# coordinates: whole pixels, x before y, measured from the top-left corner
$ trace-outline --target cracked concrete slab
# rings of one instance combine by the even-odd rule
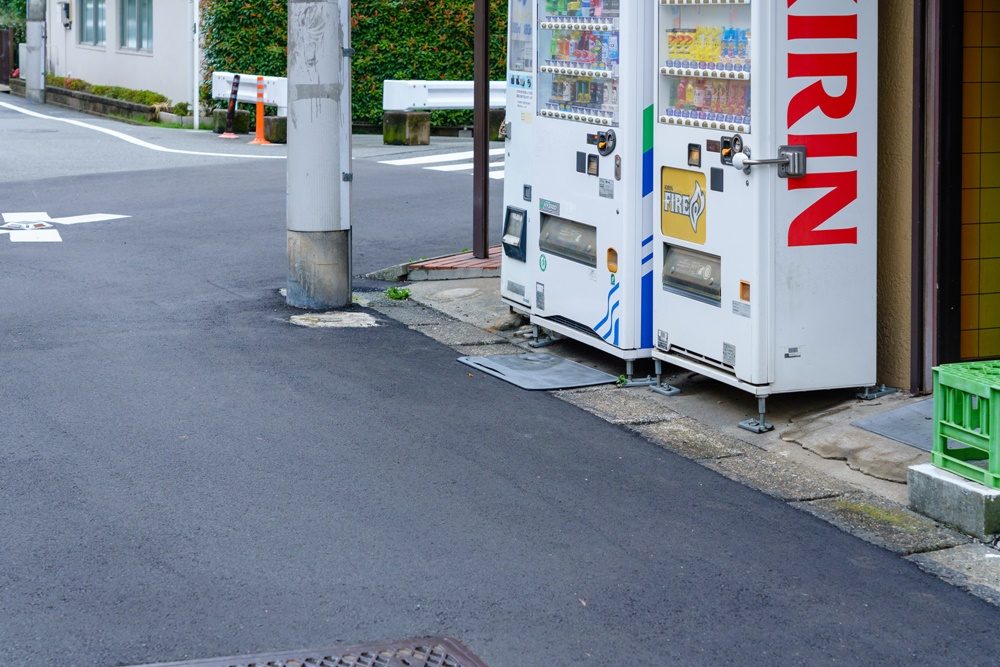
[[[914,399],[902,394],[895,394],[873,403],[856,401],[833,406],[823,410],[794,417],[789,426],[781,431],[780,437],[783,441],[794,443],[825,459],[844,461],[849,467],[872,477],[898,483],[905,483],[909,466],[930,460],[927,454],[919,450],[890,440],[852,425],[853,421],[887,410],[892,410]]]
[[[693,460],[718,459],[746,454],[749,447],[704,427],[690,419],[678,416],[674,419],[648,424],[635,424],[628,427],[648,440],[668,450]]]
[[[649,424],[676,418],[680,416],[667,405],[666,399],[651,392],[646,388],[633,388],[602,387],[594,389],[562,391],[555,392],[556,397],[573,404],[610,422],[618,424]]]
[[[446,324],[453,320],[446,315],[429,307],[405,301],[401,302],[393,302],[373,302],[369,307],[386,316],[396,320],[410,327],[423,325]]]
[[[1000,551],[981,543],[969,543],[951,548],[912,555],[907,558],[924,570],[995,605],[1000,606]]]
[[[487,356],[524,354],[529,351],[515,345],[507,343],[499,343],[497,344],[473,345],[466,345],[458,346],[454,348],[461,356]]]
[[[818,475],[802,467],[781,459],[781,457],[748,446],[745,455],[706,461],[705,465],[728,478],[756,489],[762,492],[787,502],[819,499],[849,493],[854,489],[848,485]]]
[[[455,319],[492,331],[503,331],[515,329],[526,321],[519,315],[512,314],[510,308],[500,300],[498,290],[499,280],[495,278],[472,279],[441,281],[424,281],[413,283],[407,286],[411,291],[411,298],[418,303],[437,309]]]
[[[873,495],[859,492],[855,492],[844,496],[807,502],[794,503],[795,506],[834,525],[843,530],[885,549],[904,555],[944,549],[967,543],[969,538],[911,510]]]

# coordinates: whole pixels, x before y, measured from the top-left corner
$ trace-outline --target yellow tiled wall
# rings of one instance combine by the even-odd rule
[[[962,298],[961,309],[961,356],[965,359],[1000,358],[1000,0],[965,0],[964,11],[963,146],[962,268],[961,273]]]

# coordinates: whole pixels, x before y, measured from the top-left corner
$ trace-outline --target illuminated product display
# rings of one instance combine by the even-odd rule
[[[653,249],[657,275],[654,303],[655,358],[744,389],[762,399],[774,393],[868,386],[875,384],[876,306],[877,84],[877,3],[848,0],[699,0],[654,0],[656,109],[654,170],[657,205]],[[763,400],[759,418],[743,424],[751,430],[766,429]]]
[[[532,323],[547,331],[584,342],[628,361],[650,357],[653,345],[652,300],[654,277],[652,250],[653,218],[653,128],[657,113],[653,97],[654,53],[651,27],[657,6],[649,2],[614,0],[511,0],[511,37],[526,34],[529,12],[533,12],[534,67],[526,67],[523,55],[508,62],[507,155],[505,190],[504,254],[501,271],[501,295],[507,303],[529,315]],[[524,232],[523,253],[519,247],[518,232]],[[529,93],[522,85],[526,79],[533,84]]]

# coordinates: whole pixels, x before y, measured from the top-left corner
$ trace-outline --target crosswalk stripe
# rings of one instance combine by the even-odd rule
[[[503,180],[505,176],[504,170],[499,170],[495,171],[491,171],[489,174],[489,178],[493,180]]]
[[[462,152],[450,153],[384,161],[378,162],[381,164],[396,166],[413,166],[439,163],[460,161],[472,159],[475,154],[471,151],[464,151]],[[503,155],[506,150],[502,148],[498,148],[489,150],[489,155],[494,156]]]
[[[425,169],[430,170],[447,172],[468,170],[472,170],[474,167],[474,163],[462,163],[460,164],[445,165],[430,167],[425,167]],[[504,166],[503,160],[502,161],[489,163],[490,168]]]

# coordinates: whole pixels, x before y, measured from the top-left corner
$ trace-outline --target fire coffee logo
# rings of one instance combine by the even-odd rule
[[[704,173],[668,168],[664,168],[662,178],[663,190],[662,194],[663,208],[661,216],[661,229],[664,235],[683,240],[701,244],[705,243],[707,234],[705,222],[707,204]]]

